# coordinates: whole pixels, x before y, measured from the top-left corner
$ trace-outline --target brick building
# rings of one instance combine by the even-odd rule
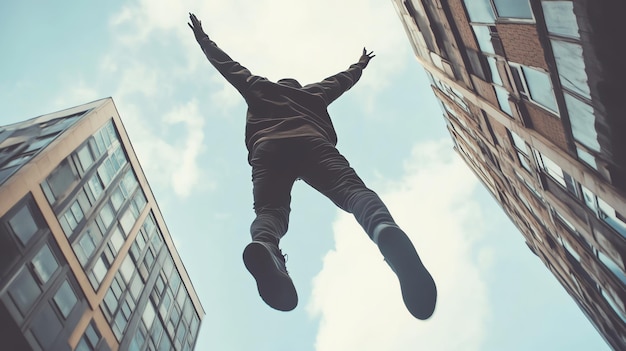
[[[0,128],[0,337],[3,350],[192,350],[195,345],[204,311],[170,235],[111,98],[107,98]]]
[[[616,349],[626,349],[626,137],[626,67],[623,63],[626,48],[621,39],[626,30],[622,17],[626,10],[626,1],[612,0],[392,0],[409,38],[418,62],[424,66],[430,78],[433,91],[440,102],[456,150],[483,183],[524,236],[529,248],[556,277],[609,344]]]

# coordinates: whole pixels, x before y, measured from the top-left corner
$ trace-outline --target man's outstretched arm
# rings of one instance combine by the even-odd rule
[[[363,48],[363,52],[357,63],[351,65],[347,70],[327,78],[318,84],[323,90],[323,94],[327,104],[331,103],[348,90],[361,78],[362,70],[366,68],[370,60],[375,56],[372,51],[368,53],[365,47]]]
[[[197,41],[200,45],[210,63],[245,97],[249,87],[256,79],[247,68],[235,61],[212,41],[202,28],[201,22],[194,14],[190,13],[190,17],[191,23],[188,23],[194,34]]]

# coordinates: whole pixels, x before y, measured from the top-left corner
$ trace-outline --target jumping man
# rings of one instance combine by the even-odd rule
[[[345,71],[304,87],[295,79],[287,78],[273,82],[263,77],[255,75],[220,49],[202,29],[201,22],[195,15],[190,14],[190,27],[208,60],[240,93],[248,105],[245,136],[249,163],[252,167],[253,197],[256,216],[250,227],[252,241],[243,251],[244,264],[256,281],[260,296],[272,308],[283,311],[290,311],[296,307],[298,299],[296,290],[286,269],[284,257],[279,248],[279,241],[287,233],[292,187],[295,181],[301,179],[327,197],[340,208],[352,214],[378,248],[399,280],[405,305],[412,315],[419,319],[428,319],[434,311],[437,293],[434,281],[422,263],[410,239],[399,227],[378,195],[367,187],[336,148],[337,137],[327,109],[330,104],[356,83],[374,55],[364,48],[359,60]]]

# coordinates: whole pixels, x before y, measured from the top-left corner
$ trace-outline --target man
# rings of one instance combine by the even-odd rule
[[[243,258],[245,265],[256,281],[260,296],[272,308],[284,311],[294,310],[298,301],[297,292],[286,269],[284,256],[277,245],[288,229],[292,185],[299,178],[326,196],[343,210],[352,213],[368,235],[378,246],[386,261],[399,278],[405,305],[412,315],[419,319],[428,319],[434,311],[437,293],[433,279],[421,262],[415,249],[408,237],[397,225],[384,204],[375,192],[367,188],[346,160],[336,149],[337,137],[327,109],[328,105],[353,86],[374,56],[364,48],[360,59],[346,70],[317,83],[302,86],[294,79],[288,78],[273,82],[252,73],[221,50],[203,31],[200,20],[190,13],[190,27],[209,61],[242,95],[248,106],[245,139],[249,153],[248,160],[252,168],[254,207],[256,217],[251,225],[252,242],[244,249]]]

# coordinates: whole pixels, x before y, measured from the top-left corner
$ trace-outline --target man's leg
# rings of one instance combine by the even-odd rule
[[[294,285],[286,270],[284,257],[278,246],[280,240],[285,234],[288,228],[288,219],[290,211],[291,190],[296,178],[293,170],[289,168],[288,155],[280,151],[285,149],[279,141],[267,141],[257,147],[251,158],[254,204],[256,216],[251,225],[250,230],[253,241],[245,248],[243,257],[246,267],[256,280],[258,291],[263,300],[270,306],[278,310],[289,311],[296,307],[298,299]]]
[[[378,246],[386,261],[399,278],[404,302],[411,314],[419,319],[428,319],[434,311],[437,293],[435,284],[431,276],[422,263],[413,245],[408,237],[397,225],[383,202],[376,193],[367,187],[346,160],[331,143],[318,139],[310,139],[311,147],[301,174],[302,179],[326,196],[338,206],[344,210],[353,214],[358,222],[370,237]]]

